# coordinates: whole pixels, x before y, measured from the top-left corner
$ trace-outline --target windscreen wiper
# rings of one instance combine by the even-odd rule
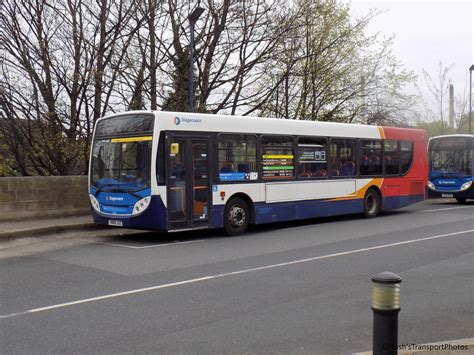
[[[107,184],[103,185],[95,191],[94,195],[97,196],[99,193],[100,192],[104,189],[103,188],[110,186],[116,186],[116,184]]]
[[[112,192],[116,192],[125,193],[129,194],[139,199],[139,200],[143,198],[143,197],[139,195],[132,192],[133,191],[122,189],[116,188],[112,190]]]

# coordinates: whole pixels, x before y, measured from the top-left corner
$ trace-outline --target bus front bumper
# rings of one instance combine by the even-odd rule
[[[472,187],[464,191],[453,191],[445,190],[447,191],[434,190],[428,189],[428,198],[463,198],[470,199],[474,198],[474,190]]]
[[[105,225],[134,229],[147,230],[156,230],[163,231],[167,230],[167,210],[160,196],[154,194],[151,198],[150,205],[141,214],[134,215],[105,214],[97,212],[91,205],[91,212],[94,223]]]

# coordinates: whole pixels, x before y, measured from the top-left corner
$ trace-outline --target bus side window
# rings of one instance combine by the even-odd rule
[[[256,149],[257,137],[253,135],[223,134],[218,135],[219,173],[219,179],[222,181],[238,181],[257,180],[258,175],[256,165]]]
[[[327,142],[325,138],[301,137],[298,140],[298,164],[299,178],[304,179],[323,178],[327,177],[327,159],[326,155],[327,147]]]
[[[156,166],[157,181],[158,185],[165,185],[165,136],[164,132],[161,132],[159,138],[157,155]]]
[[[381,176],[383,171],[382,170],[382,145],[381,141],[377,140],[359,140],[359,167],[360,175],[365,176]]]
[[[398,142],[394,141],[386,140],[384,143],[384,159],[385,175],[399,175],[399,160],[400,162],[399,155]]]
[[[286,179],[290,179],[294,178],[295,171],[294,146],[294,138],[291,136],[262,136],[261,141],[261,145],[262,179],[267,180]]]
[[[332,177],[350,177],[356,175],[355,160],[355,151],[356,143],[354,139],[342,139],[338,138],[336,139],[331,139],[330,159],[329,166],[329,172]]]
[[[413,158],[413,142],[402,141],[401,144],[401,175],[406,174],[409,170],[411,166]]]

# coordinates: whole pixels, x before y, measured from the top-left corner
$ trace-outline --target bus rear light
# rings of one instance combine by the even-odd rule
[[[132,215],[134,215],[138,214],[142,212],[149,206],[151,199],[150,195],[136,202],[133,209]]]
[[[469,181],[465,183],[461,186],[460,191],[464,191],[470,188],[472,184],[472,181]]]

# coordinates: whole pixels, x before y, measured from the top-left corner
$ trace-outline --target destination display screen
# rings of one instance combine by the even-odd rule
[[[127,114],[129,115],[118,116],[109,118],[99,121],[96,130],[96,137],[102,136],[106,136],[122,134],[135,133],[141,133],[143,132],[152,133],[153,129],[154,119],[154,114]]]

